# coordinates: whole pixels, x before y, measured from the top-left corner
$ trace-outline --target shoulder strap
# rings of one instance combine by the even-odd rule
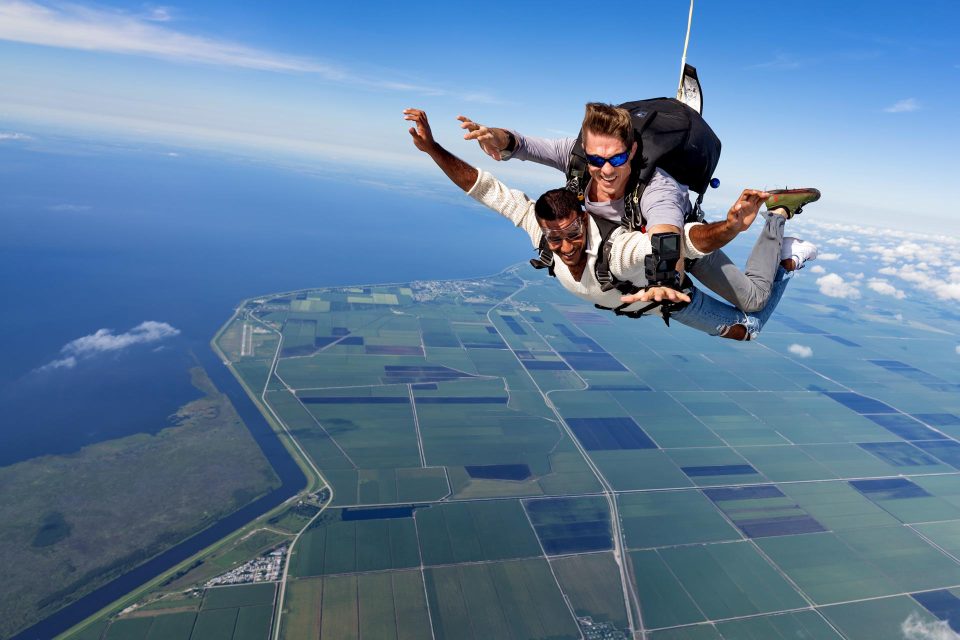
[[[579,133],[568,161],[568,165],[566,173],[567,182],[566,189],[576,193],[581,202],[585,202],[584,190],[588,181],[588,165],[582,143],[582,132]]]
[[[595,276],[601,287],[602,291],[618,290],[625,295],[636,293],[640,288],[627,281],[618,280],[610,271],[610,258],[613,236],[618,229],[622,228],[620,224],[597,216],[592,216],[599,229],[601,237],[595,264]]]
[[[536,269],[548,269],[548,273],[551,277],[555,277],[554,264],[554,256],[546,241],[545,237],[542,236],[537,250],[538,254],[536,258],[531,259],[529,262],[532,267]]]
[[[641,210],[640,202],[649,181],[641,180],[637,180],[632,185],[632,189],[629,182],[624,198],[624,213],[620,225],[629,231],[646,231],[646,221]]]

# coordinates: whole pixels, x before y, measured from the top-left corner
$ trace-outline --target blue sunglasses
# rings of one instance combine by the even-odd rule
[[[589,164],[598,168],[602,168],[608,161],[612,167],[620,167],[628,161],[629,157],[629,151],[624,151],[624,152],[608,157],[604,157],[597,155],[586,155],[586,158]]]

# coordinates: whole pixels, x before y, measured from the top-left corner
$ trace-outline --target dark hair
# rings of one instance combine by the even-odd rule
[[[546,192],[539,197],[535,204],[535,214],[537,219],[546,221],[563,220],[574,214],[578,214],[582,212],[581,202],[576,194],[565,188],[558,188]]]
[[[631,149],[634,139],[634,130],[630,114],[627,110],[610,104],[593,102],[586,105],[584,119],[582,125],[583,131],[589,131],[594,133],[618,137],[624,142],[627,152]]]

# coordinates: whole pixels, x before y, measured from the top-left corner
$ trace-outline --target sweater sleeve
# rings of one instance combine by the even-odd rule
[[[645,274],[645,257],[651,253],[651,245],[649,236],[643,232],[637,231],[629,232],[618,228],[610,238],[611,248],[609,260],[609,268],[612,275],[618,279],[631,282],[640,287],[647,285]]]
[[[647,282],[645,274],[645,257],[653,251],[648,234],[637,231],[631,232],[617,229],[611,237],[610,271],[616,278],[631,282],[638,286],[645,286]],[[684,258],[700,258],[706,255],[695,248],[689,240],[688,235],[689,230],[692,226],[703,223],[688,223],[684,228],[683,238],[684,246]]]
[[[534,248],[538,247],[542,236],[542,231],[536,219],[534,209],[534,203],[521,191],[509,188],[490,173],[480,170],[476,182],[466,194],[508,219],[516,226],[527,232]]]

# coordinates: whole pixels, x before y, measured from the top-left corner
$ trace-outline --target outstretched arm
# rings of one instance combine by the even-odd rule
[[[464,140],[476,140],[484,152],[496,161],[513,158],[545,165],[566,172],[571,154],[576,142],[576,138],[567,138],[549,139],[526,136],[516,132],[501,128],[488,127],[475,122],[468,117],[462,115],[457,118],[461,123],[461,128],[467,132],[464,136]]]
[[[429,155],[450,180],[464,191],[470,191],[476,182],[479,175],[477,169],[453,155],[435,141],[425,112],[421,110],[411,108],[404,110],[404,119],[416,123],[409,130],[415,146],[421,151]]]
[[[418,109],[405,109],[404,118],[409,121],[414,122],[416,126],[409,129],[415,146],[420,150],[428,154],[452,181],[474,199],[508,219],[516,226],[522,229],[529,235],[533,248],[538,246],[543,233],[535,216],[535,204],[521,191],[511,189],[488,173],[482,172],[456,157],[435,142],[425,113]]]
[[[516,146],[516,138],[507,130],[502,128],[488,127],[474,122],[469,118],[463,115],[456,117],[461,123],[461,128],[468,132],[464,135],[464,140],[476,140],[484,152],[493,159],[497,161],[502,160],[501,151],[513,151],[510,145]]]
[[[704,253],[709,253],[723,247],[735,238],[740,233],[750,227],[757,215],[760,207],[770,195],[765,191],[746,189],[730,209],[725,220],[712,223],[699,224],[690,228],[689,239],[695,248]]]

